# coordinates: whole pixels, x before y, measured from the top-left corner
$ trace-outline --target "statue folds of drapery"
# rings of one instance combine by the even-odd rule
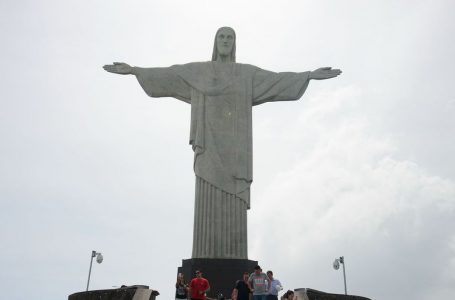
[[[246,258],[246,248],[241,250],[241,245],[246,243],[246,230],[241,230],[241,226],[246,228],[246,209],[250,207],[250,185],[252,181],[252,106],[271,101],[298,100],[307,88],[309,80],[309,72],[299,73],[277,73],[266,71],[251,65],[234,63],[202,62],[171,66],[167,68],[137,68],[135,75],[146,93],[152,97],[173,97],[191,104],[191,118],[190,141],[194,151],[194,171],[197,178],[196,187],[196,212],[202,210],[195,218],[195,238],[193,246],[193,257],[221,257]],[[197,232],[207,224],[216,230],[205,230],[211,236],[196,238]],[[242,232],[240,241],[236,238],[230,239],[228,235],[233,228],[235,232]],[[209,240],[217,245],[206,245]],[[213,214],[207,222],[204,217]]]

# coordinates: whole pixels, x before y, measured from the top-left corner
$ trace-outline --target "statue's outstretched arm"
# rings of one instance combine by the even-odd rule
[[[105,70],[108,72],[125,75],[134,74],[134,68],[129,65],[125,63],[119,62],[115,62],[111,65],[104,65],[103,68]]]
[[[119,62],[115,62],[110,65],[104,65],[103,68],[107,72],[124,75],[135,75],[138,81],[148,96],[153,97],[172,97],[183,101],[189,103],[191,102],[191,89],[187,82],[185,82],[179,74],[181,66],[174,66],[162,68],[147,68],[133,67],[125,63]]]
[[[310,72],[309,77],[309,79],[321,80],[328,79],[335,77],[341,74],[343,72],[339,69],[333,69],[330,67],[323,67]]]

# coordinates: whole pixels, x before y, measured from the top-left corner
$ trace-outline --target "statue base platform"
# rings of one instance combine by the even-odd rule
[[[310,300],[371,300],[371,299],[364,297],[352,295],[339,294],[327,293],[320,291],[308,288],[300,288],[294,290],[295,294],[296,297],[297,295],[297,299]]]
[[[203,274],[203,277],[209,281],[211,288],[207,295],[208,297],[216,299],[218,294],[223,294],[226,299],[230,299],[233,288],[234,289],[236,281],[242,279],[243,273],[246,272],[252,273],[258,262],[256,261],[245,259],[219,259],[197,258],[189,259],[182,260],[182,266],[178,268],[178,273],[182,273],[188,283],[195,277],[195,271],[200,269]]]

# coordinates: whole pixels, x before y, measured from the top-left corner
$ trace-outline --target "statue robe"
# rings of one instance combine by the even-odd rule
[[[247,258],[247,229],[246,212],[250,207],[250,186],[253,178],[252,173],[252,106],[272,101],[287,101],[299,99],[306,90],[309,80],[309,72],[297,73],[288,72],[276,73],[264,70],[251,65],[235,63],[209,62],[199,62],[182,65],[176,65],[166,68],[135,68],[135,74],[144,91],[151,97],[173,97],[191,104],[191,117],[190,142],[194,151],[194,170],[196,177],[196,192],[192,258]]]

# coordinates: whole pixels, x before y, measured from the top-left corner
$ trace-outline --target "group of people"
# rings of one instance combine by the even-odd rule
[[[182,273],[178,274],[176,285],[176,294],[175,298],[178,299],[189,299],[187,298],[198,300],[206,300],[206,293],[210,290],[210,286],[208,280],[202,277],[202,273],[199,269],[195,273],[196,277],[191,280],[190,284],[187,284]]]
[[[256,265],[253,273],[244,272],[242,279],[236,282],[231,296],[231,300],[278,300],[278,293],[283,289],[280,281],[273,277],[273,272],[269,270],[265,274],[259,265]],[[197,276],[188,284],[185,282],[183,274],[179,273],[177,278],[176,287],[176,299],[206,300],[206,294],[210,289],[210,285],[207,279],[203,278],[201,270],[197,270],[195,274]],[[288,290],[281,298],[281,300],[294,300],[294,291]]]

